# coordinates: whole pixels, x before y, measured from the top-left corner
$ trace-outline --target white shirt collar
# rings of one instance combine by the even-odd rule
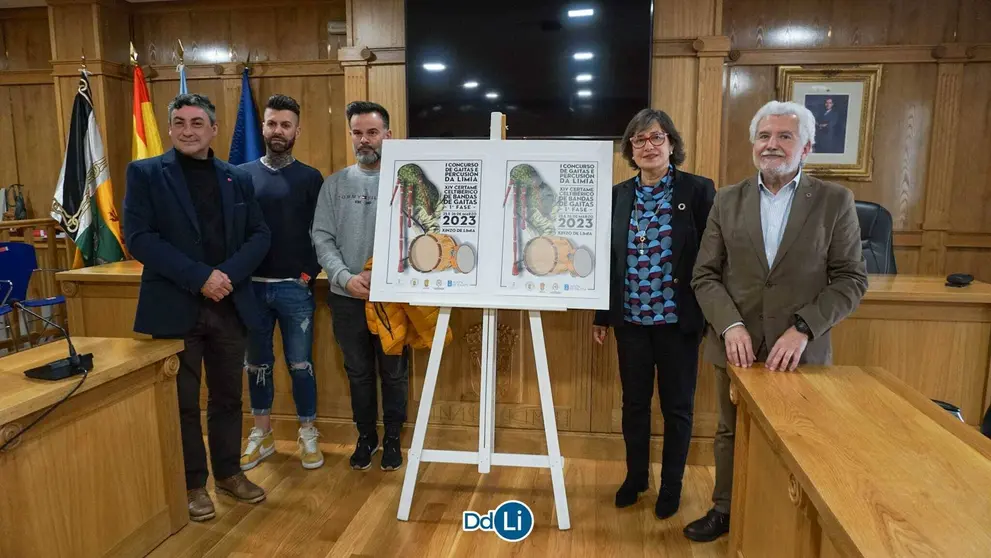
[[[800,166],[798,172],[793,180],[783,187],[782,190],[790,188],[796,189],[800,183],[802,176],[802,169]],[[770,190],[765,187],[760,171],[758,171],[757,179],[759,188],[770,193]]]

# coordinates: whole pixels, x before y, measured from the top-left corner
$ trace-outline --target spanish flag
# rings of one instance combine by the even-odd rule
[[[73,104],[65,156],[54,196],[51,213],[52,218],[59,221],[64,231],[73,241],[77,248],[73,268],[95,265],[122,260],[126,258],[118,215],[115,208],[108,162],[93,110],[90,85],[85,70],[82,70],[78,89]]]
[[[133,117],[132,161],[160,155],[163,153],[160,135],[158,129],[143,72],[136,63],[134,66]]]

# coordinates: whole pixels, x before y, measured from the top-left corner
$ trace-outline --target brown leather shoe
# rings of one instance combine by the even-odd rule
[[[215,518],[215,510],[214,505],[206,489],[200,488],[187,491],[187,495],[188,509],[190,520],[200,522]]]
[[[216,489],[218,493],[222,493],[232,497],[242,502],[254,504],[265,500],[266,496],[264,489],[248,480],[242,471],[233,476],[223,480],[216,481]]]

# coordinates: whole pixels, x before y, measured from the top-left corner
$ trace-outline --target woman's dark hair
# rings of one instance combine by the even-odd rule
[[[676,167],[681,165],[685,159],[684,143],[681,136],[669,115],[663,111],[648,108],[640,111],[633,117],[627,126],[622,141],[622,156],[633,169],[638,169],[633,157],[633,148],[630,138],[644,131],[656,122],[666,134],[671,146],[670,161]]]

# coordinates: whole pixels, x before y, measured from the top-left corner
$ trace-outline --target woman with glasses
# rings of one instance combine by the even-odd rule
[[[713,180],[677,169],[685,159],[684,143],[671,118],[663,111],[645,109],[636,114],[625,129],[622,156],[638,173],[636,177],[616,185],[612,192],[612,225],[610,295],[610,309],[596,312],[593,328],[593,340],[602,345],[611,326],[615,332],[622,389],[622,428],[626,449],[627,477],[615,495],[616,507],[632,506],[648,488],[651,402],[654,390],[655,368],[661,409],[664,421],[662,467],[655,513],[660,520],[674,515],[679,507],[683,476],[691,439],[698,356],[705,321],[691,287],[692,271],[715,193]]]

